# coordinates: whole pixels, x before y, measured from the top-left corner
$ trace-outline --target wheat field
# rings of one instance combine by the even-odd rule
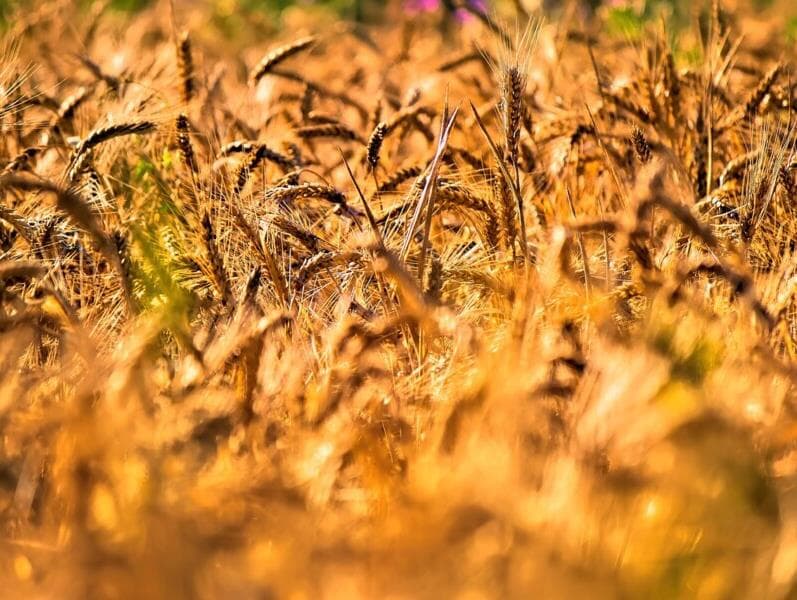
[[[668,13],[628,21],[634,11],[568,1],[537,9],[530,3],[387,3],[357,22],[313,6],[285,8],[279,20],[242,2],[154,2],[128,13],[104,2],[45,0],[6,9],[0,43],[0,591],[2,598],[241,598],[245,599],[378,598],[797,598],[797,163],[795,41],[785,29],[788,2],[763,10],[731,0],[695,3],[683,19]]]

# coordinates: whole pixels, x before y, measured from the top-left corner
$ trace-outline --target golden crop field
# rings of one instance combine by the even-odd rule
[[[307,2],[264,10],[250,0],[150,1],[122,11],[116,2],[45,1],[0,3],[0,597],[47,599],[188,599],[797,598],[797,138],[796,23],[790,3],[700,2],[507,2],[349,2],[347,10]]]

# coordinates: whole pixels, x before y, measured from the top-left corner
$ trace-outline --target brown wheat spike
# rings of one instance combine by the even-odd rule
[[[291,92],[281,92],[277,97],[274,103],[276,105],[288,105],[302,102],[304,96]],[[313,85],[308,82],[305,86],[305,91]]]
[[[764,99],[781,73],[784,68],[783,63],[778,63],[767,72],[761,80],[756,88],[748,95],[743,104],[730,114],[724,122],[722,122],[718,128],[719,131],[724,131],[752,117],[754,117]]]
[[[307,114],[305,121],[310,124],[320,125],[323,124],[340,124],[340,120],[336,117],[329,115],[324,114],[317,111],[312,111]]]
[[[93,152],[88,151],[78,155],[73,155],[67,174],[67,181],[71,184],[76,183],[80,178],[83,175],[90,169],[93,161]]]
[[[744,103],[744,111],[742,119],[750,117],[755,113],[769,91],[781,73],[784,67],[783,63],[778,63],[768,71]]]
[[[235,196],[239,195],[245,186],[250,176],[264,160],[274,163],[281,167],[285,173],[289,173],[294,165],[292,159],[269,148],[264,144],[258,144],[254,149],[250,151],[248,158],[240,168],[236,179],[236,183],[233,192]]]
[[[81,62],[97,80],[104,82],[111,91],[118,92],[122,82],[119,78],[106,73],[98,64],[85,55],[82,54],[77,56],[77,57]]]
[[[127,240],[123,232],[117,230],[112,233],[111,238],[119,260],[120,270],[120,276],[123,281],[123,289],[127,295],[127,301],[131,307],[135,306],[135,299],[132,294],[133,286],[133,278],[132,274],[130,254]]]
[[[438,252],[432,251],[430,259],[430,269],[425,293],[429,302],[435,304],[439,303],[441,299],[443,284],[443,267],[441,258]]]
[[[266,200],[278,203],[290,202],[299,199],[321,199],[340,206],[346,207],[346,199],[344,195],[336,189],[326,185],[318,184],[306,183],[300,185],[270,188],[265,195]]]
[[[577,126],[569,136],[569,146],[572,147],[578,144],[581,140],[583,138],[587,136],[594,136],[596,132],[595,133],[595,128],[591,125],[581,123]]]
[[[333,266],[340,258],[331,252],[327,252],[321,251],[303,260],[298,268],[294,279],[294,283],[296,287],[300,288],[304,286],[309,278]]]
[[[258,143],[249,141],[235,140],[237,141],[230,142],[226,144],[219,149],[219,157],[226,157],[232,154],[245,153],[251,153],[258,145]]]
[[[300,169],[306,166],[307,164],[302,154],[302,151],[298,144],[291,142],[284,142],[283,147],[291,160],[294,168]]]
[[[190,128],[187,116],[183,112],[176,118],[176,141],[180,154],[183,163],[190,172],[194,174],[198,172],[198,167],[194,151],[193,145],[190,138]]]
[[[520,137],[523,108],[523,96],[525,92],[526,82],[525,76],[516,65],[510,65],[504,71],[502,81],[502,87],[504,122],[504,129],[507,157],[513,166],[518,165],[518,145]]]
[[[233,190],[233,196],[239,196],[246,185],[252,172],[259,166],[262,161],[262,157],[256,148],[250,152],[239,168],[235,183]]]
[[[449,145],[448,151],[453,155],[460,158],[463,161],[475,171],[480,172],[484,170],[485,166],[484,160],[480,158],[467,149],[452,145]]]
[[[11,174],[0,177],[0,189],[4,188],[15,189],[23,191],[41,191],[54,193],[57,207],[69,216],[77,225],[81,227],[91,235],[98,248],[122,277],[123,270],[113,243],[105,232],[98,217],[82,198],[72,188],[65,188],[50,181]],[[3,218],[8,220],[7,214],[2,214]]]
[[[155,130],[156,126],[152,121],[141,121],[139,122],[131,122],[112,125],[102,128],[96,130],[91,133],[81,142],[76,151],[76,155],[79,156],[94,148],[100,144],[117,137],[138,134],[150,133]]]
[[[274,182],[274,187],[279,187],[294,186],[299,184],[302,172],[302,169],[295,169],[297,170],[288,171],[285,175]]]
[[[411,107],[415,105],[420,99],[423,93],[421,89],[417,86],[410,89],[404,97],[402,101],[403,106],[407,107]]]
[[[223,306],[227,307],[232,305],[232,299],[233,299],[231,287],[224,265],[222,256],[218,248],[215,234],[209,212],[205,211],[202,216],[203,238],[206,247],[207,255],[211,268],[213,282],[220,294]]]
[[[665,210],[671,215],[685,226],[688,231],[701,240],[711,249],[716,249],[720,246],[717,238],[710,228],[701,222],[692,212],[689,207],[682,204],[659,192],[654,192],[651,196],[639,204],[637,211],[637,217],[639,222],[645,220],[650,214],[653,208],[657,206]]]
[[[16,212],[6,207],[0,205],[0,220],[7,222],[13,229],[26,243],[32,247],[36,246],[35,230],[31,223]],[[1,231],[5,240],[8,240],[8,232],[4,227]],[[4,174],[0,177],[0,181],[6,180],[12,174]]]
[[[491,178],[494,198],[498,205],[503,235],[504,244],[507,249],[514,249],[514,244],[518,233],[516,219],[516,207],[505,179],[501,174],[496,172],[492,174]]]
[[[441,64],[437,68],[437,72],[445,72],[452,71],[472,62],[484,61],[484,58],[481,52],[477,51],[470,51],[453,58]]]
[[[188,31],[183,31],[177,39],[176,48],[178,72],[180,77],[181,91],[182,99],[184,103],[189,103],[193,97],[195,92],[194,66],[193,62],[191,41]]]
[[[423,171],[423,167],[414,164],[413,166],[405,167],[397,171],[384,182],[380,184],[378,192],[380,194],[394,191],[402,184],[411,179],[418,177]]]
[[[453,204],[459,207],[474,210],[485,214],[490,212],[487,202],[473,194],[461,184],[455,183],[442,182],[438,185],[437,194],[438,200],[442,203],[448,203]]]
[[[37,248],[37,254],[40,258],[44,258],[48,254],[49,247],[51,247],[58,222],[58,219],[49,219],[43,226],[36,244]]]
[[[265,56],[252,70],[250,74],[249,79],[252,85],[256,85],[262,77],[269,73],[272,69],[286,60],[291,57],[310,47],[317,40],[313,35],[300,39],[290,44],[284,45],[277,48]]]
[[[719,178],[719,182],[720,186],[725,185],[731,181],[741,179],[746,171],[758,160],[760,153],[760,149],[755,149],[736,157],[727,163]]]
[[[42,152],[43,147],[39,146],[32,146],[25,149],[17,155],[4,166],[1,174],[4,175],[19,171],[28,168],[32,160]]]
[[[501,234],[501,230],[499,221],[494,211],[490,211],[484,214],[485,227],[484,232],[485,240],[489,249],[493,251],[499,247]]]
[[[92,91],[90,87],[85,87],[81,86],[75,93],[67,97],[61,104],[58,109],[56,125],[72,120],[77,110],[90,96]]]
[[[786,166],[780,168],[778,175],[778,181],[788,195],[790,199],[794,200],[797,196],[797,185],[791,172]]]
[[[311,120],[311,113],[313,113],[315,98],[317,94],[314,86],[308,82],[305,86],[304,91],[301,97],[300,108],[303,121],[307,122]]]
[[[101,201],[105,194],[104,185],[102,178],[91,161],[87,162],[83,167],[80,172],[82,184],[79,190],[89,202]]]
[[[383,106],[383,100],[381,97],[376,101],[373,112],[370,117],[369,122],[374,129],[382,120]]]
[[[257,307],[257,295],[262,285],[262,270],[259,265],[254,267],[248,279],[242,295],[241,304],[246,307]]]
[[[277,216],[271,221],[272,225],[279,229],[284,233],[298,240],[306,249],[312,253],[318,252],[321,241],[315,234],[301,227],[291,220],[281,216]]]
[[[647,164],[652,158],[652,153],[650,145],[646,137],[642,131],[638,126],[634,126],[631,138],[634,150],[639,161],[643,164]]]
[[[534,173],[537,167],[537,160],[530,144],[522,143],[519,145],[522,167],[525,172],[530,174]],[[543,172],[540,176],[544,175]]]
[[[424,115],[432,118],[436,113],[430,108],[419,105],[415,105],[401,110],[395,114],[386,122],[387,128],[385,135],[387,136],[406,123],[417,119],[418,115]]]
[[[295,157],[287,156],[270,148],[264,144],[260,144],[255,151],[257,155],[261,156],[262,160],[266,160],[278,166],[286,173],[290,172],[293,168],[297,166]]]
[[[367,122],[369,114],[363,104],[353,98],[345,92],[341,92],[335,91],[324,86],[315,81],[311,81],[301,74],[293,71],[288,71],[281,69],[271,69],[270,75],[305,85],[309,84],[313,86],[318,96],[337,100],[355,109],[358,113],[363,122]]]
[[[345,140],[356,141],[364,145],[367,144],[359,134],[349,127],[341,123],[332,123],[328,124],[313,125],[300,128],[295,131],[297,137],[306,140],[310,140],[320,138],[333,138]]]
[[[605,90],[604,95],[616,106],[620,109],[633,115],[640,121],[646,124],[651,124],[655,121],[648,110],[643,106],[633,99],[620,92],[616,92],[609,90]]]
[[[484,226],[483,234],[486,242],[491,249],[497,248],[500,240],[500,226],[495,213],[486,201],[478,197],[461,184],[455,183],[441,182],[437,191],[437,203],[435,209],[435,214],[439,211],[453,208],[459,210],[466,209],[479,213]],[[385,216],[389,218],[400,214],[403,210],[399,210]]]
[[[675,64],[673,54],[668,48],[665,55],[664,66],[664,84],[666,96],[669,101],[670,108],[675,118],[680,114],[681,86],[680,79]]]
[[[705,121],[702,98],[701,98],[696,121],[695,130],[697,135],[694,141],[693,156],[694,180],[694,187],[697,198],[702,198],[706,196],[708,185],[707,179],[708,173],[707,154],[709,150],[709,137]]]
[[[9,280],[16,279],[24,279],[26,280],[43,277],[47,272],[44,264],[32,261],[13,260],[4,260],[0,262],[0,291],[3,291],[4,284]]]
[[[387,132],[387,124],[381,121],[374,129],[368,141],[367,148],[366,159],[371,170],[375,170],[379,162],[381,149],[383,143]]]
[[[105,142],[118,137],[136,134],[142,134],[154,131],[156,127],[154,123],[149,121],[142,121],[117,124],[95,130],[86,137],[77,147],[72,156],[67,172],[67,180],[71,182],[74,181],[85,167],[92,150],[97,146]]]
[[[730,219],[738,221],[740,217],[739,212],[739,205],[743,196],[738,185],[725,184],[713,190],[707,202],[698,205],[703,211],[710,210],[716,211],[716,216]]]

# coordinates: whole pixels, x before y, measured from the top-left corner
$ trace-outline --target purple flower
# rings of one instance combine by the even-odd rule
[[[440,7],[440,0],[405,0],[404,5],[405,11],[411,14],[415,14],[427,12],[432,12],[438,10]]]
[[[442,4],[441,0],[404,0],[404,8],[406,12],[413,15],[421,13],[433,12],[439,10]],[[468,0],[468,4],[479,11],[488,12],[487,0]],[[456,11],[456,18],[460,21],[466,21],[474,17],[465,10],[460,9]]]
[[[486,0],[468,0],[467,4],[481,12],[486,13],[488,12],[488,8]],[[467,11],[463,9],[458,9],[456,12],[456,18],[461,22],[465,22],[471,20],[475,18],[472,14]]]

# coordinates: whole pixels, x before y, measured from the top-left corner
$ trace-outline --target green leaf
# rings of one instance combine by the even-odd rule
[[[785,31],[786,39],[788,43],[793,44],[797,42],[797,17],[793,17],[788,19],[785,26]]]
[[[608,14],[606,26],[609,34],[617,36],[627,37],[633,39],[638,39],[641,35],[644,23],[642,16],[636,13],[634,9],[630,7],[611,8]]]

